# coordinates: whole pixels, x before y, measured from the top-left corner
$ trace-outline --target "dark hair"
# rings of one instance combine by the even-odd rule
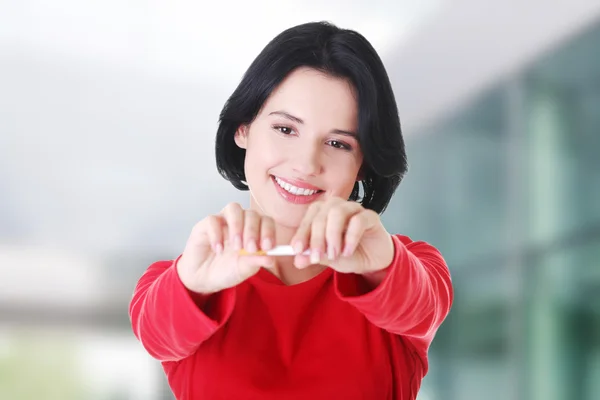
[[[244,173],[245,150],[235,145],[234,134],[240,126],[249,124],[254,120],[272,91],[294,70],[300,67],[310,67],[336,77],[348,79],[353,85],[358,97],[358,139],[364,158],[364,164],[361,170],[362,195],[357,181],[349,200],[360,201],[363,207],[382,213],[386,208],[408,167],[396,102],[388,76],[381,60],[373,47],[361,34],[351,30],[341,29],[327,22],[314,22],[300,25],[287,29],[274,38],[260,53],[247,70],[240,83],[226,103],[221,113],[216,138],[216,162],[219,173],[240,190],[248,190]]]

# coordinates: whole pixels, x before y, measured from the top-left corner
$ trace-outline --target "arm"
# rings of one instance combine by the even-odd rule
[[[441,254],[432,246],[423,242],[412,242],[408,237],[392,236],[394,244],[394,259],[384,274],[372,275],[366,279],[360,275],[335,273],[335,288],[341,299],[355,306],[373,324],[391,333],[404,336],[419,342],[427,349],[437,330],[450,311],[453,299],[453,290],[449,270]]]
[[[177,361],[192,355],[200,345],[225,323],[231,314],[235,301],[235,291],[230,289],[205,297],[186,289],[179,277],[176,266],[178,259],[174,261],[160,261],[151,265],[137,283],[129,309],[129,313],[134,334],[151,356],[161,361]]]

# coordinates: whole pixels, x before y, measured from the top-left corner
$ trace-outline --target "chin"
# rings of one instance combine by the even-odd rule
[[[277,225],[292,229],[297,229],[301,223],[307,210],[309,205],[295,205],[287,204],[284,202],[278,201],[275,207],[268,210],[271,217]]]

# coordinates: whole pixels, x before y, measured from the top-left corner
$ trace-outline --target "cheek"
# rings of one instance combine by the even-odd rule
[[[360,161],[355,158],[349,156],[343,158],[339,157],[330,163],[327,174],[328,186],[333,189],[335,195],[342,197],[349,197],[356,182],[360,166]]]
[[[276,144],[261,132],[253,132],[254,136],[249,140],[246,152],[245,164],[247,175],[252,175],[261,174],[278,163],[280,163],[285,153]]]

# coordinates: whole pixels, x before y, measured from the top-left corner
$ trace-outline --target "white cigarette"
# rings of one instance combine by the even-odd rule
[[[251,253],[244,250],[240,251],[242,255],[258,255],[281,256],[292,256],[296,255],[296,253],[291,245],[280,245],[266,251],[259,251],[255,253]],[[301,254],[305,255],[309,255],[311,251],[307,250]]]
[[[274,248],[267,251],[266,250],[267,255],[278,256],[291,256],[296,255],[296,253],[291,245],[279,245]],[[305,255],[309,255],[311,251],[307,250],[302,254]]]

